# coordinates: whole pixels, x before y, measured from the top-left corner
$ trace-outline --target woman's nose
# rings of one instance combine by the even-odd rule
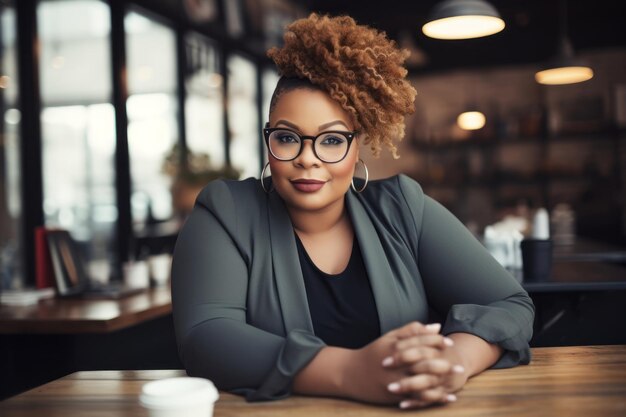
[[[310,166],[319,166],[322,162],[316,157],[313,146],[313,141],[308,139],[303,141],[302,149],[299,155],[294,161],[296,164],[307,167]]]

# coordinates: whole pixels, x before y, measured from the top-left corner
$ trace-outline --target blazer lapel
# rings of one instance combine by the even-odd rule
[[[295,329],[306,330],[312,333],[314,332],[311,318],[300,264],[292,224],[287,211],[282,200],[275,191],[269,193],[268,204],[268,212],[271,250],[274,276],[277,288],[286,334]]]
[[[398,327],[402,322],[402,316],[398,301],[396,284],[391,267],[387,259],[386,252],[379,238],[376,230],[361,201],[349,189],[346,199],[347,206],[355,232],[355,236],[359,244],[374,296],[382,334]]]

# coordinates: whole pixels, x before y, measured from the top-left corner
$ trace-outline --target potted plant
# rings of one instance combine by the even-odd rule
[[[239,179],[240,173],[238,170],[229,165],[218,168],[213,167],[210,162],[210,156],[206,153],[196,153],[184,148],[177,142],[166,156],[161,170],[172,178],[172,183],[171,187],[173,207],[175,214],[181,218],[185,218],[192,210],[197,196],[207,183],[213,180],[222,178],[231,179]]]

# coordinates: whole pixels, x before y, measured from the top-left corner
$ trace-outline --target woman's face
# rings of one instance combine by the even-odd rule
[[[312,140],[304,140],[302,152],[292,161],[282,161],[275,158],[268,151],[268,157],[274,186],[289,208],[310,211],[324,210],[336,204],[343,204],[343,199],[350,185],[358,158],[359,147],[356,138],[352,142],[344,159],[335,163],[326,163],[317,158],[313,150]],[[353,131],[354,127],[350,115],[326,93],[318,90],[297,89],[282,93],[270,115],[270,128],[288,128],[303,136],[315,136],[324,131]],[[318,181],[318,184],[310,184],[310,180]]]

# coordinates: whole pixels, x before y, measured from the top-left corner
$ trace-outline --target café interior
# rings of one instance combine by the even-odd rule
[[[532,348],[626,344],[626,141],[626,10],[621,1],[490,0],[505,25],[498,33],[463,39],[428,36],[423,28],[439,1],[255,0],[0,0],[0,401],[78,371],[182,369],[174,339],[169,282],[171,259],[178,232],[193,208],[197,194],[211,180],[259,178],[268,158],[261,132],[268,118],[269,102],[279,76],[265,51],[281,44],[284,26],[312,12],[347,15],[383,31],[410,54],[406,62],[408,78],[417,91],[414,113],[408,116],[397,160],[385,151],[375,159],[365,145],[361,151],[371,181],[403,173],[417,181],[426,193],[450,210],[525,288],[536,306]],[[525,270],[520,242],[533,238],[551,240],[547,272],[537,277]],[[562,79],[547,70],[574,65],[580,72]],[[67,248],[77,275],[67,277],[69,267],[57,258]],[[91,289],[102,289],[102,296],[76,296]],[[122,295],[116,285],[132,290]]]

